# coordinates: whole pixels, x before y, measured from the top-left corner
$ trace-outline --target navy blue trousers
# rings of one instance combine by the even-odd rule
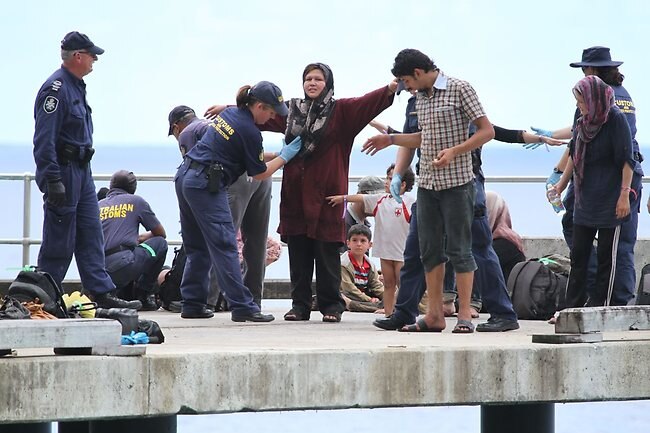
[[[476,178],[475,183],[476,192],[475,211],[475,217],[472,224],[472,252],[478,268],[474,275],[474,290],[481,294],[484,306],[492,317],[500,317],[510,320],[518,320],[508,295],[502,271],[496,254],[492,246],[492,236],[487,219],[486,211],[481,215],[480,209],[485,210],[485,192],[483,182]],[[418,305],[426,289],[424,269],[420,257],[420,253],[417,226],[417,218],[411,218],[404,253],[404,263],[400,275],[400,284],[394,312],[396,319],[406,323],[413,323],[418,315]],[[411,214],[416,216],[417,208],[417,203],[413,203]]]
[[[133,251],[128,250],[115,253],[106,257],[106,268],[113,282],[118,289],[123,288],[136,281],[139,293],[136,294],[145,296],[154,293],[154,288],[159,274],[165,262],[168,249],[168,245],[166,240],[158,235],[144,242],[148,246],[154,251],[155,257],[146,249],[140,246],[135,247]]]
[[[64,206],[54,207],[47,203],[47,193],[44,194],[44,216],[42,242],[38,257],[38,268],[50,274],[60,286],[67,272],[74,253],[83,289],[91,293],[98,294],[114,291],[115,287],[105,268],[103,231],[99,217],[98,202],[90,165],[81,166],[75,162],[60,165],[62,181],[66,189],[66,200]],[[43,185],[39,185],[42,191],[47,191]]]
[[[259,306],[254,302],[252,294],[243,283],[237,247],[236,235],[228,202],[227,192],[225,188],[215,193],[210,193],[207,189],[207,179],[203,170],[189,169],[186,161],[179,168],[175,178],[175,187],[180,209],[181,232],[187,258],[180,289],[183,300],[183,310],[189,312],[199,310],[207,305],[209,290],[209,271],[211,265],[216,274],[219,287],[222,291],[232,312],[236,314],[252,314],[260,311]]]

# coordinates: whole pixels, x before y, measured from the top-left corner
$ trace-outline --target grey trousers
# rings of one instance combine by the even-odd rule
[[[261,305],[265,272],[266,250],[271,202],[272,182],[271,178],[260,181],[250,178],[245,173],[228,188],[228,199],[235,230],[241,230],[243,245],[243,259],[242,268],[244,285],[250,290],[256,304]],[[208,305],[215,305],[218,298],[219,288],[215,278],[210,278],[210,290],[208,298]]]

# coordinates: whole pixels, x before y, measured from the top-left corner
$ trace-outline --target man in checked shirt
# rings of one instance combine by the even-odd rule
[[[426,315],[414,324],[403,327],[401,331],[420,332],[441,332],[445,327],[442,294],[445,264],[449,259],[456,273],[459,307],[457,323],[452,332],[457,333],[470,333],[475,330],[471,320],[470,302],[474,273],[477,267],[472,254],[472,222],[474,215],[475,190],[471,151],[483,145],[494,137],[494,130],[484,111],[472,86],[464,81],[444,75],[428,56],[415,49],[406,49],[397,54],[392,71],[393,75],[402,80],[407,90],[417,90],[416,109],[421,132],[410,134],[383,134],[371,138],[362,146],[365,152],[373,155],[378,151],[394,144],[405,148],[421,148],[420,172],[417,196],[417,219],[421,258],[425,271],[429,307]],[[468,127],[472,122],[477,131],[468,139]],[[505,309],[514,314],[509,299]],[[493,315],[490,320],[501,322],[503,318]],[[516,316],[506,321],[516,324]]]

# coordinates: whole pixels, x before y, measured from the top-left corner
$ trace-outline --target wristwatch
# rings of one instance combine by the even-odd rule
[[[553,170],[554,173],[563,174],[563,171],[560,170],[556,167],[554,167]]]

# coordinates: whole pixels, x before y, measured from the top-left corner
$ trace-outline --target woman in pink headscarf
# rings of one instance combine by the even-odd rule
[[[630,218],[630,196],[637,192],[630,188],[634,163],[631,134],[625,115],[615,106],[613,89],[593,74],[580,80],[572,89],[581,115],[577,121],[569,147],[570,157],[567,168],[555,188],[561,194],[573,174],[576,200],[573,216],[574,226],[573,242],[571,246],[571,269],[566,295],[566,307],[573,307],[609,305],[612,293],[615,274],[617,250],[621,224]],[[590,252],[597,233],[598,237],[597,257],[598,261],[596,290],[592,298],[587,299],[586,288],[587,268]]]
[[[504,199],[498,193],[491,191],[486,191],[486,201],[488,220],[492,233],[494,249],[499,259],[500,264],[506,283],[514,265],[518,263],[526,260],[524,251],[523,242],[519,234],[512,229],[512,223],[508,207]]]

